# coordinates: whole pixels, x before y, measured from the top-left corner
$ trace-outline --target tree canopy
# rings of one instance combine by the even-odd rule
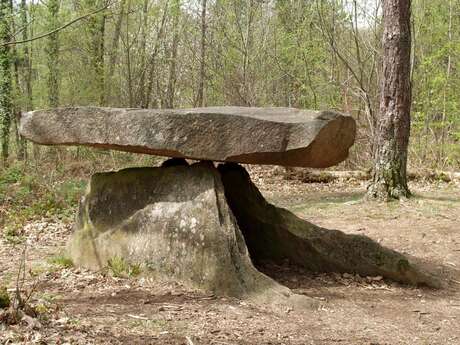
[[[12,100],[17,110],[73,105],[96,105],[138,107],[188,107],[198,105],[288,106],[315,109],[335,109],[352,114],[359,123],[359,135],[349,165],[356,167],[370,167],[372,158],[379,99],[379,90],[382,61],[381,33],[381,6],[379,1],[337,0],[271,0],[267,1],[249,0],[84,0],[15,1],[4,9],[11,35],[2,37],[4,42],[27,42],[7,45],[8,55],[15,70]],[[428,168],[458,167],[460,156],[460,134],[459,99],[456,94],[460,78],[457,66],[460,47],[458,27],[460,4],[459,0],[414,0],[412,6],[412,41],[411,77],[413,88],[413,128],[408,165],[422,165]],[[5,121],[2,137],[8,136]]]

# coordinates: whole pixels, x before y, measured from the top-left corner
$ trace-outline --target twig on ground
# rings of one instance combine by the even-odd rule
[[[24,305],[24,301],[22,298],[21,291],[25,283],[25,264],[26,260],[27,242],[24,246],[22,253],[16,281],[15,299],[13,303],[13,305],[17,313]],[[21,277],[22,274],[22,279]]]
[[[139,316],[130,314],[127,314],[127,316],[132,318],[142,320],[147,321],[150,320],[146,317]]]

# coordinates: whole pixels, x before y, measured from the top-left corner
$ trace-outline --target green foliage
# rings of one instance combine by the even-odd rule
[[[135,277],[141,273],[141,269],[139,264],[131,264],[126,262],[126,260],[117,256],[112,258],[108,262],[108,266],[109,270],[114,277]]]
[[[0,190],[4,189],[5,188],[7,184],[12,184],[18,182],[23,176],[23,171],[18,163],[17,165],[13,165],[7,168],[0,176]]]
[[[76,206],[83,192],[86,185],[86,182],[82,180],[69,180],[62,183],[58,185],[58,189],[55,192],[55,197],[61,202],[60,208],[62,209],[68,206],[72,206],[70,207]]]
[[[288,0],[259,1],[253,0],[208,0],[206,15],[204,105],[288,106],[318,109],[330,108],[351,113],[358,122],[358,138],[352,153],[353,167],[368,166],[371,157],[372,129],[379,107],[379,75],[381,71],[381,17],[374,10],[375,1],[327,0],[318,1]],[[15,47],[14,54],[6,47],[0,49],[0,87],[0,116],[4,121],[2,138],[9,137],[11,111],[2,112],[1,108],[11,109],[11,82],[14,87],[14,104],[18,109],[43,108],[50,106],[95,105],[129,107],[164,107],[171,103],[178,107],[194,107],[201,71],[201,15],[198,2],[155,0],[121,0],[110,3],[108,8],[45,38]],[[439,0],[413,0],[412,11],[414,33],[412,141],[409,162],[430,168],[459,167],[460,103],[457,91],[460,85],[460,71],[457,67],[460,56],[460,2]],[[43,2],[13,2],[14,15],[0,27],[0,34],[6,35],[11,24],[26,37],[49,31],[77,17],[103,7],[106,2],[101,0],[51,0]],[[105,151],[80,149],[81,159],[92,159]],[[18,78],[11,78],[12,63],[17,61]],[[9,2],[2,2],[4,10],[10,12]],[[5,140],[3,145],[15,145],[14,140]],[[48,203],[39,207],[56,208]],[[177,76],[172,78],[172,65]],[[29,79],[31,88],[26,87]]]
[[[5,226],[3,234],[4,239],[8,242],[15,245],[20,244],[24,242],[24,238],[20,233],[21,226],[17,223],[12,222],[12,224],[9,224]]]
[[[8,293],[6,287],[2,286],[0,286],[0,309],[8,308],[10,305],[10,298]]]
[[[55,255],[49,259],[49,263],[50,263],[59,267],[64,268],[70,268],[74,266],[73,261],[66,255],[62,253]]]
[[[48,106],[53,107],[57,107],[59,103],[59,31],[50,35],[46,38],[47,42],[45,49],[47,60],[48,74],[47,78],[48,98]],[[49,0],[47,4],[48,9],[46,25],[49,31],[55,30],[59,25],[59,18],[60,0]]]
[[[460,85],[460,72],[456,66],[460,58],[460,33],[456,29],[460,24],[460,18],[457,14],[460,10],[460,4],[457,0],[449,2],[438,0],[428,2],[419,0],[413,2],[414,25],[416,38],[413,83],[413,112],[413,137],[418,137],[419,139],[412,148],[419,154],[424,162],[430,162],[432,167],[439,165],[459,166],[457,133],[460,127],[460,101],[457,90]]]
[[[80,179],[73,179],[68,177],[60,176],[61,180],[55,180],[51,181],[47,179],[32,168],[19,163],[12,165],[6,169],[0,171],[0,226],[3,230],[3,235],[6,240],[13,243],[20,243],[23,239],[22,237],[23,227],[28,221],[45,217],[69,218],[73,216],[76,207],[85,187],[85,182]]]
[[[308,2],[295,0],[277,1],[277,23],[280,29],[280,42],[279,53],[281,63],[287,74],[279,82],[285,84],[286,96],[289,104],[296,107],[317,109],[328,106],[334,106],[339,95],[339,90],[319,73],[314,73],[319,69],[323,69],[327,66],[321,66],[328,58],[327,44],[318,29],[319,19],[314,2]]]

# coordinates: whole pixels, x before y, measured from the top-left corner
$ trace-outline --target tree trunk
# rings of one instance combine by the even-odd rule
[[[32,65],[29,50],[29,43],[22,44],[23,52],[23,62],[22,67],[26,100],[25,105],[25,109],[28,111],[33,109],[32,79]],[[22,34],[22,38],[24,41],[29,38],[27,26],[28,22],[27,4],[27,0],[21,0],[21,24],[24,29]]]
[[[202,0],[201,19],[201,51],[200,68],[199,83],[197,92],[196,105],[198,107],[204,107],[204,98],[205,78],[206,78],[205,74],[206,60],[205,62],[206,56],[206,30],[207,26],[206,22],[207,0]]]
[[[9,155],[9,145],[12,108],[11,96],[12,86],[10,52],[9,46],[0,46],[0,113],[1,137],[2,159],[4,165],[6,166]],[[10,34],[9,19],[11,15],[10,10],[10,5],[9,0],[0,0],[0,42],[9,42],[10,38]]]
[[[19,133],[19,121],[21,114],[21,106],[20,101],[21,89],[19,77],[20,69],[20,61],[16,45],[13,45],[11,49],[11,59],[13,63],[13,70],[14,90],[12,99],[14,116],[13,119],[13,124],[16,142],[17,160],[24,160],[26,157],[26,150],[25,141]],[[10,0],[10,9],[11,13],[14,13],[14,7],[13,0]],[[11,26],[12,32],[16,32],[15,21],[11,21]],[[27,27],[26,25],[24,30],[25,32]]]
[[[105,88],[106,95],[105,96],[105,101],[108,102],[111,92],[111,87],[112,79],[114,74],[116,61],[117,61],[118,49],[120,39],[121,31],[125,9],[126,0],[121,0],[119,6],[119,12],[115,26],[114,33],[112,38],[112,42],[110,46],[109,58],[108,71],[105,80],[106,85]]]
[[[35,51],[32,42],[21,45],[24,47],[24,53],[28,52],[27,53],[27,59],[24,59],[24,62],[28,61],[27,70],[27,77],[26,82],[27,86],[27,109],[32,110],[34,106],[33,99],[33,75],[32,73],[33,69],[34,55]],[[35,21],[37,11],[36,6],[31,6],[27,8],[27,15],[20,20],[24,21],[24,19],[27,23]],[[32,156],[35,161],[39,161],[41,153],[41,146],[32,142]],[[27,30],[23,30],[23,37],[34,37],[34,25],[29,25]],[[27,0],[21,0],[21,5],[22,11],[26,9],[22,6],[26,6],[28,2]]]
[[[160,44],[163,37],[167,14],[167,9],[169,4],[169,0],[166,0],[164,6],[160,26],[157,31],[156,40],[149,59],[148,66],[149,66],[148,71],[146,71],[148,77],[147,80],[147,85],[144,92],[143,101],[141,105],[142,108],[148,108],[150,103],[150,99],[153,89],[154,85],[158,86],[159,79],[155,76],[156,68],[156,60],[160,50]],[[157,99],[159,93],[157,91]],[[157,107],[157,104],[154,105]]]
[[[57,107],[59,103],[59,31],[48,36],[47,41],[46,53],[47,57],[48,75],[47,85],[48,87],[48,105],[51,107]],[[48,26],[49,30],[55,30],[58,26],[58,16],[60,4],[60,0],[48,0]]]
[[[97,89],[99,97],[98,101],[100,105],[106,105],[105,90],[105,83],[104,78],[105,74],[104,69],[104,61],[105,45],[104,47],[105,39],[105,33],[106,15],[102,13],[98,19],[97,27],[98,29],[95,39],[95,46],[97,46],[97,54],[95,57],[95,66],[94,64],[96,75]]]
[[[90,55],[92,72],[94,73],[96,102],[100,105],[105,105],[106,101],[105,100],[104,63],[104,55],[105,49],[104,45],[105,37],[105,28],[106,16],[103,12],[92,16],[88,20],[89,44],[89,53]],[[100,0],[86,0],[86,7],[92,11],[103,6],[104,2]]]
[[[146,103],[144,97],[146,86],[146,80],[147,60],[147,42],[149,27],[148,29],[149,9],[149,0],[144,0],[142,8],[142,18],[140,30],[139,51],[138,55],[140,60],[139,65],[140,71],[139,80],[138,84],[136,88],[136,105]]]
[[[448,126],[446,126],[447,110],[447,94],[450,87],[450,78],[452,66],[452,57],[451,53],[450,48],[452,44],[452,21],[453,11],[452,0],[449,0],[449,9],[448,36],[448,46],[449,48],[447,65],[446,69],[445,84],[443,92],[443,107],[441,123],[441,131],[440,146],[438,152],[437,163],[440,164],[444,158],[445,149],[446,133],[448,129]]]
[[[411,89],[410,78],[411,35],[410,26],[411,5],[409,0],[384,0],[383,5],[383,20],[384,24],[383,41],[383,70],[380,105],[380,117],[378,122],[377,143],[375,155],[374,176],[368,191],[369,197],[387,200],[411,196],[407,183],[407,157],[410,128]]]
[[[244,48],[243,53],[242,90],[239,91],[243,102],[245,106],[254,106],[253,95],[253,88],[252,61],[253,39],[255,8],[255,4],[253,0],[249,0],[247,3],[247,21],[244,35],[242,32],[241,36],[244,37],[242,43]]]
[[[13,69],[14,90],[12,98],[13,110],[14,117],[13,118],[13,125],[15,136],[16,147],[17,157],[18,160],[25,160],[25,143],[24,139],[20,136],[19,131],[19,121],[21,114],[21,106],[19,100],[20,94],[21,94],[19,78],[19,58],[16,46],[13,45],[11,51],[11,57]],[[11,10],[12,8],[12,1],[11,3]],[[14,31],[14,25],[13,28]]]
[[[179,27],[180,5],[180,0],[174,0],[172,5],[173,29],[173,36],[171,46],[169,68],[169,75],[167,88],[166,103],[166,108],[174,108],[174,104],[175,92],[177,73],[176,69],[177,65],[177,54],[179,39]]]

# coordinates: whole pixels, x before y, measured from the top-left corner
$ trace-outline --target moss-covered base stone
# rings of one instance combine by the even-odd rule
[[[183,284],[213,292],[217,294],[249,298],[265,302],[311,305],[311,300],[294,294],[254,268],[249,257],[247,247],[234,217],[227,204],[219,172],[211,163],[202,162],[191,166],[180,164],[167,164],[159,168],[140,168],[128,169],[117,172],[96,174],[92,177],[85,195],[81,203],[75,232],[69,243],[69,252],[75,264],[97,270],[107,266],[111,262],[122,258],[127,265],[139,265],[143,273],[155,276],[163,280],[179,281]]]
[[[154,168],[136,168],[107,173],[96,174],[92,177],[81,203],[75,231],[69,243],[69,251],[74,264],[97,270],[106,267],[110,261],[122,259],[128,266],[140,267],[143,273],[213,292],[217,294],[251,298],[263,302],[303,305],[312,302],[305,297],[296,295],[257,270],[252,263],[261,261],[284,262],[288,261],[315,271],[329,271],[352,272],[365,275],[378,274],[401,282],[431,285],[431,280],[412,266],[403,255],[382,247],[364,236],[351,236],[317,227],[297,217],[288,211],[268,204],[252,182],[244,168],[236,164],[223,164],[216,168],[209,162],[202,162],[189,166],[181,161]]]

